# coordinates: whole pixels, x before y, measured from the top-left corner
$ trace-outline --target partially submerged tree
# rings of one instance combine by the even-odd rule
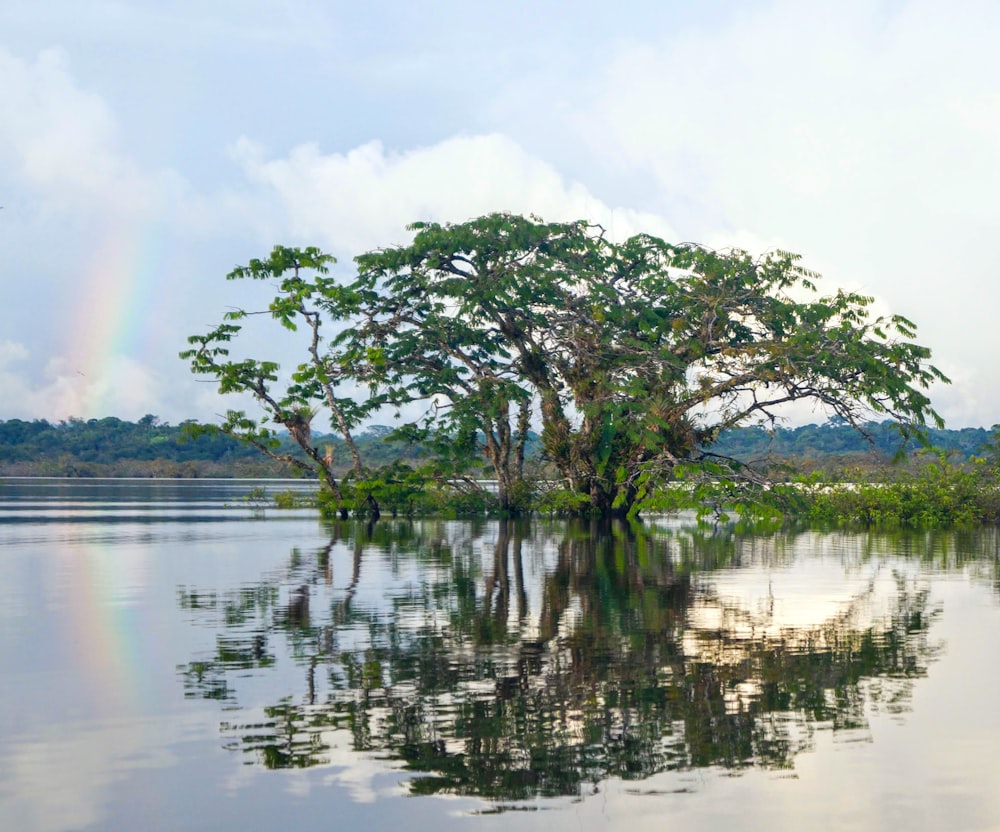
[[[229,361],[226,348],[247,312],[233,312],[216,331],[189,339],[196,346],[184,354],[195,372],[215,375],[223,392],[251,392],[276,424],[283,425],[300,442],[310,462],[293,463],[316,471],[338,495],[337,482],[308,436],[308,419],[315,407],[327,407],[353,452],[355,473],[363,470],[349,433],[359,420],[386,402],[409,412],[422,405],[424,413],[400,430],[436,450],[435,473],[441,481],[474,483],[476,458],[486,463],[485,475],[496,478],[500,506],[512,514],[524,508],[528,485],[524,463],[529,426],[540,426],[543,458],[583,512],[625,515],[636,511],[651,486],[673,478],[678,466],[712,461],[711,445],[726,429],[753,421],[775,421],[782,405],[807,398],[859,430],[873,417],[894,419],[905,431],[940,422],[924,390],[945,377],[929,363],[930,351],[913,342],[914,324],[899,316],[873,317],[870,297],[840,291],[826,298],[817,295],[814,274],[802,268],[796,255],[775,251],[757,259],[740,250],[721,252],[690,244],[674,245],[645,234],[619,244],[606,239],[602,229],[583,222],[555,223],[505,214],[492,214],[459,225],[417,223],[412,244],[358,256],[358,279],[346,288],[325,277],[329,257],[316,250],[275,249],[271,259],[232,272],[231,278],[276,278],[282,281],[269,313],[291,330],[303,322],[313,334],[307,357],[280,398],[272,393],[278,367],[263,361]],[[230,413],[222,428],[267,450],[272,434],[243,413]],[[347,378],[372,392],[362,403],[336,396],[336,384]],[[319,337],[323,316],[344,327],[332,346]],[[312,269],[317,276],[305,281],[299,270]]]
[[[374,252],[356,258],[360,274],[356,285],[363,298],[361,316],[350,335],[356,371],[398,405],[423,400],[428,404],[426,415],[413,429],[442,448],[456,447],[463,451],[450,475],[455,476],[475,458],[477,446],[496,480],[500,508],[516,512],[525,497],[525,451],[534,399],[540,396],[547,431],[552,420],[565,419],[557,392],[530,371],[534,364],[545,365],[555,322],[553,312],[564,298],[559,280],[574,280],[567,270],[576,268],[595,252],[585,223],[551,224],[496,213],[459,226],[414,224],[417,234],[411,246]]]
[[[357,257],[364,303],[355,336],[374,358],[363,370],[371,381],[385,385],[396,399],[428,397],[439,403],[432,422],[441,430],[476,429],[484,438],[484,450],[503,488],[513,488],[524,469],[506,438],[523,435],[531,419],[541,422],[544,455],[586,510],[607,515],[633,512],[652,483],[670,479],[679,464],[709,460],[706,450],[725,429],[756,419],[775,420],[783,403],[812,398],[858,429],[873,415],[895,419],[906,429],[940,421],[923,390],[944,376],[928,362],[930,351],[911,341],[915,326],[903,317],[871,317],[872,298],[845,292],[816,298],[815,275],[800,266],[796,255],[776,251],[756,259],[743,251],[716,252],[693,244],[676,245],[642,234],[616,245],[600,229],[581,222],[549,224],[523,217],[495,214],[458,225],[418,224],[412,245]],[[521,429],[510,427],[514,411]]]
[[[187,338],[192,347],[179,356],[190,361],[192,372],[216,378],[220,393],[252,394],[264,413],[263,419],[251,417],[241,410],[228,410],[219,429],[250,444],[269,456],[318,477],[339,505],[343,503],[343,493],[334,471],[334,462],[329,444],[324,447],[313,440],[311,422],[318,410],[326,408],[350,451],[352,473],[359,478],[363,475],[362,461],[351,432],[375,402],[360,402],[338,395],[338,384],[346,375],[320,333],[324,321],[340,321],[357,312],[357,296],[327,275],[334,258],[314,247],[299,249],[276,246],[267,260],[254,259],[229,273],[227,279],[277,280],[277,293],[267,310],[250,312],[239,308],[224,314],[224,321],[205,335],[194,335]],[[303,326],[307,332],[306,359],[298,365],[284,389],[280,389],[278,363],[250,358],[230,359],[230,344],[241,332],[244,320],[250,315],[267,315],[292,332]],[[283,426],[304,452],[305,458],[279,453],[275,429]]]

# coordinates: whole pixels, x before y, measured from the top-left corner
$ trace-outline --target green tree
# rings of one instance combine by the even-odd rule
[[[651,484],[672,478],[679,465],[712,461],[706,450],[728,428],[755,421],[778,419],[783,403],[812,398],[858,431],[875,416],[893,418],[905,432],[940,421],[924,391],[934,380],[947,381],[929,362],[930,350],[913,342],[915,325],[901,316],[873,317],[870,297],[844,291],[818,298],[814,274],[800,267],[798,256],[778,251],[756,258],[741,250],[719,252],[691,244],[673,245],[647,234],[616,244],[606,239],[602,229],[581,222],[547,224],[533,218],[494,214],[457,225],[416,223],[414,243],[357,257],[362,315],[352,332],[356,372],[397,403],[425,400],[429,406],[423,429],[463,440],[456,448],[479,444],[497,476],[504,506],[523,478],[524,436],[533,418],[541,421],[543,453],[567,489],[581,496],[587,512],[624,515],[636,510]]]
[[[254,259],[228,273],[227,279],[278,280],[277,293],[265,312],[250,312],[240,309],[226,313],[222,323],[205,335],[194,335],[187,338],[192,348],[181,353],[181,358],[189,360],[193,373],[210,376],[218,381],[220,393],[251,394],[264,412],[263,418],[254,418],[239,410],[228,410],[220,430],[254,446],[266,454],[318,477],[341,506],[345,496],[334,472],[334,462],[330,447],[313,440],[311,423],[318,410],[327,408],[351,455],[353,475],[363,477],[362,459],[351,433],[375,400],[358,404],[354,399],[338,395],[338,384],[347,375],[321,333],[323,323],[344,320],[357,312],[357,295],[328,276],[333,257],[313,247],[301,249],[276,246],[267,260]],[[242,330],[242,321],[252,314],[266,314],[292,332],[303,326],[307,333],[306,360],[299,364],[282,390],[278,363],[251,358],[231,359],[229,345]],[[305,454],[305,458],[279,451],[280,443],[275,427],[284,427]]]
[[[845,427],[863,432],[875,418],[894,420],[904,435],[941,422],[924,390],[933,382],[948,380],[929,362],[930,350],[913,342],[916,327],[903,317],[871,315],[872,298],[854,293],[816,294],[816,275],[800,267],[798,256],[777,250],[756,259],[743,250],[715,251],[692,244],[675,245],[645,234],[616,244],[587,222],[551,223],[509,214],[492,214],[460,224],[416,223],[412,244],[360,255],[357,281],[345,287],[326,276],[331,257],[315,249],[275,248],[270,258],[232,271],[229,279],[278,279],[278,293],[266,313],[292,331],[303,325],[309,334],[305,358],[282,389],[276,362],[252,359],[230,360],[228,349],[249,312],[231,311],[215,330],[189,339],[193,348],[182,354],[195,372],[216,378],[221,393],[250,393],[264,409],[263,422],[237,410],[228,412],[221,429],[321,478],[339,503],[343,496],[328,454],[312,440],[310,422],[319,409],[326,409],[343,436],[358,483],[364,481],[364,467],[350,431],[386,403],[410,414],[421,407],[424,415],[400,427],[396,437],[419,441],[432,456],[428,471],[441,482],[476,489],[479,470],[496,480],[500,508],[514,514],[529,505],[530,485],[525,466],[530,426],[540,424],[542,460],[572,498],[561,502],[592,514],[627,515],[636,512],[652,487],[694,467],[725,478],[741,473],[710,448],[725,431],[741,425],[778,420],[781,405],[806,398],[818,402]],[[276,452],[277,436],[267,423],[287,429],[306,458]],[[361,402],[337,394],[343,380],[370,392]],[[333,340],[320,337],[324,321],[341,327]]]

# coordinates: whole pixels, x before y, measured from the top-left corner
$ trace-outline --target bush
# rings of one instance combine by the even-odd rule
[[[297,493],[290,490],[276,493],[273,498],[275,508],[280,509],[291,509],[315,507],[317,504],[317,498],[309,494]]]
[[[535,504],[538,512],[552,516],[579,516],[584,513],[590,504],[590,500],[586,495],[566,489],[558,488],[546,491],[538,499]]]
[[[807,498],[807,515],[810,520],[827,524],[857,524],[870,527],[889,528],[907,527],[916,528],[963,527],[1000,520],[1000,490],[994,473],[980,460],[974,460],[971,468],[964,468],[950,463],[942,453],[935,460],[916,473],[908,473],[895,482],[825,485],[812,485]]]
[[[344,482],[344,501],[340,505],[327,489],[321,489],[318,502],[321,512],[328,517],[337,516],[343,507],[358,517],[371,516],[373,508],[372,499],[378,506],[380,514],[394,516],[437,516],[445,518],[473,517],[497,513],[499,508],[496,496],[486,491],[464,491],[432,481],[420,472],[403,463],[395,463],[362,480]]]

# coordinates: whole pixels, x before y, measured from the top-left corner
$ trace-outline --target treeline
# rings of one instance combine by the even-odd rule
[[[113,417],[85,420],[78,418],[57,422],[42,420],[0,420],[0,476],[158,477],[177,478],[232,477],[239,478],[300,476],[299,472],[289,465],[267,458],[256,449],[217,430],[188,421],[175,426],[161,421],[154,415],[148,415],[134,423]],[[406,455],[400,447],[382,441],[389,428],[374,426],[359,437],[373,458],[388,462]],[[338,467],[345,471],[350,467],[342,441],[331,436],[327,441]],[[301,450],[285,436],[278,440],[281,453],[301,454]]]
[[[165,477],[284,477],[300,475],[293,467],[265,457],[257,450],[221,432],[189,421],[173,426],[150,414],[133,423],[113,417],[85,420],[77,418],[53,423],[46,420],[0,420],[0,476]],[[833,423],[769,430],[759,427],[733,428],[722,435],[711,451],[745,462],[786,464],[801,472],[855,468],[874,468],[888,464],[901,449],[911,455],[921,447],[911,440],[905,444],[890,422],[867,426],[870,441],[846,424]],[[983,428],[965,428],[957,430],[928,429],[930,444],[953,455],[960,462],[972,456],[986,456],[994,452],[991,432]],[[415,461],[422,454],[422,446],[385,441],[391,429],[376,424],[358,435],[359,448],[373,465],[388,465],[399,459]],[[343,441],[331,435],[320,435],[317,441],[330,447],[339,474],[347,471],[351,463]],[[279,439],[281,453],[302,453],[298,446],[287,435]],[[539,452],[537,436],[531,435],[527,444],[530,456]]]
[[[732,429],[724,433],[712,448],[713,452],[749,463],[788,462],[798,471],[825,470],[846,466],[866,468],[881,467],[901,455],[911,457],[925,447],[914,438],[903,439],[895,424],[887,422],[866,425],[865,436],[846,423],[830,422],[822,425],[810,424],[794,428],[749,426]],[[991,431],[983,428],[964,428],[956,430],[925,428],[925,437],[929,445],[962,461],[974,456],[990,455],[995,441]]]

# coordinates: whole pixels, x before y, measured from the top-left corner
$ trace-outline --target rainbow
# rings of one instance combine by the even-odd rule
[[[144,362],[157,358],[157,348],[147,333],[150,310],[154,309],[162,290],[164,253],[166,248],[162,224],[124,218],[116,214],[94,250],[81,283],[79,310],[75,326],[69,329],[69,339],[62,352],[69,360],[68,370],[82,393],[84,414],[75,414],[89,419],[119,414],[116,392],[116,366],[122,357]]]
[[[94,712],[110,718],[144,709],[153,699],[161,699],[165,693],[154,684],[163,658],[154,635],[160,631],[149,615],[149,604],[128,602],[127,597],[136,576],[133,570],[122,566],[122,558],[141,557],[136,551],[117,542],[106,548],[99,543],[80,542],[63,551],[68,581],[66,590],[69,636],[65,643],[72,644],[72,655],[67,657],[75,678],[83,680],[81,694],[90,698]],[[156,558],[143,558],[139,566],[152,569]],[[156,585],[144,580],[145,588]]]

